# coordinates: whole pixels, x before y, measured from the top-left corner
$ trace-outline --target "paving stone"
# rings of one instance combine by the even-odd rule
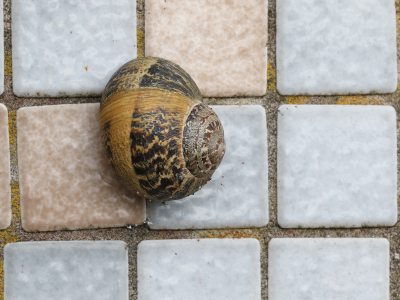
[[[261,293],[260,246],[258,241],[254,239],[197,239],[195,240],[178,240],[144,241],[139,244],[138,249],[138,300],[150,300],[169,299],[182,300],[186,299],[197,300],[202,299],[261,300]]]
[[[87,300],[91,299],[104,300],[128,300],[128,255],[126,242],[118,241],[99,241],[93,242],[85,241],[73,242],[31,242],[6,244],[4,251],[4,300],[22,300],[29,299],[33,300],[52,299],[58,299],[62,300],[77,299]]]
[[[0,103],[0,229],[5,229],[10,225],[11,221],[11,198],[10,175],[10,161],[9,138],[8,113],[7,107]]]
[[[287,105],[279,107],[278,118],[278,224],[285,228],[310,227],[344,227],[393,226],[397,221],[397,143],[395,110],[390,106],[325,106],[309,105],[304,106]]]
[[[249,96],[260,96],[266,93],[267,73],[267,39],[268,5],[267,0],[244,1],[240,0],[206,0],[202,1],[160,0],[147,0],[145,10],[146,21],[145,26],[146,37],[145,46],[146,56],[153,56],[165,58],[178,64],[192,76],[203,95],[208,97]]]
[[[5,70],[4,55],[4,29],[3,10],[3,2],[1,2],[0,5],[0,28],[1,32],[0,37],[0,95],[3,94],[4,90],[4,74]]]
[[[347,1],[315,0],[277,0],[277,89],[280,94],[289,95],[309,94],[316,95],[391,93],[397,89],[396,20],[395,0],[353,0]]]
[[[268,300],[290,299],[299,300],[312,300],[323,299],[340,300],[344,299],[389,300],[389,242],[385,239],[363,239],[359,238],[333,239],[272,239],[269,244],[268,263]]]
[[[132,59],[137,57],[136,40],[136,1],[122,0],[98,0],[82,1],[78,0],[60,1],[37,0],[33,1],[19,0],[12,0],[13,83],[14,93],[18,96],[31,96],[35,97],[54,96],[100,95],[111,76],[120,66]]]
[[[145,219],[145,201],[141,198],[135,196],[121,185],[108,162],[101,144],[99,113],[99,104],[88,104],[64,105],[20,108],[17,113],[18,131],[18,153],[22,227],[28,231],[48,231],[68,229],[97,228],[124,226],[131,224],[141,224]]]
[[[260,227],[264,226],[269,222],[268,199],[268,164],[267,141],[266,114],[263,106],[210,106],[219,117],[223,125],[226,145],[226,152],[222,162],[213,175],[211,181],[195,194],[181,200],[163,202],[147,201],[147,213],[153,224],[151,229],[192,229],[215,228],[237,228]]]

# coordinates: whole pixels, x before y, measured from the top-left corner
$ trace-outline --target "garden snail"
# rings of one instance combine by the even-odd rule
[[[197,86],[190,76],[177,65],[164,59],[148,57],[131,60],[115,72],[106,86],[100,103],[100,122],[103,146],[107,157],[122,183],[137,194],[148,199],[161,201],[181,199],[194,193],[207,183],[222,160],[225,152],[225,145],[223,129],[219,118],[209,107],[202,103],[202,97]]]

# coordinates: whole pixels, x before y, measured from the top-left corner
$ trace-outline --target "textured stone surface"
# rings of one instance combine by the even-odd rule
[[[385,239],[272,239],[269,244],[268,263],[268,300],[290,299],[301,300],[312,300],[323,299],[340,300],[344,299],[389,300],[389,242]]]
[[[0,95],[3,94],[4,90],[4,70],[5,72],[4,65],[4,31],[3,12],[3,2],[1,2],[0,5]]]
[[[397,176],[396,113],[391,106],[310,106],[285,105],[280,107],[278,114],[278,224],[283,227],[347,227],[392,226],[397,222]]]
[[[56,299],[77,299],[88,300],[92,299],[105,300],[128,300],[128,254],[126,243],[118,241],[104,241],[96,242],[81,241],[77,242],[33,242],[8,244],[4,251],[4,271],[5,275],[4,300],[22,300],[29,299],[33,300]]]
[[[136,8],[135,1],[125,0],[115,0],[111,1],[101,0],[79,1],[80,0],[60,1],[34,0],[36,1],[12,0],[13,82],[14,93],[19,96],[64,96],[87,95],[99,95],[114,72],[126,62],[136,57]]]
[[[226,152],[222,162],[213,175],[211,181],[204,186],[202,190],[189,197],[180,200],[170,201],[163,203],[152,201],[147,201],[147,212],[153,224],[152,229],[236,228],[263,227],[269,222],[268,207],[268,167],[267,134],[265,111],[262,106],[251,105],[249,106],[211,106],[222,122],[226,146]]]
[[[64,105],[24,108],[18,110],[18,153],[21,200],[22,224],[23,228],[28,231],[42,231],[70,229],[112,227],[143,223],[145,219],[145,201],[126,190],[119,182],[107,160],[101,144],[101,138],[99,124],[99,104],[84,104],[80,105]]]
[[[282,95],[307,94],[316,95],[386,93],[393,93],[397,87],[396,30],[396,21],[395,0],[352,0],[348,1],[328,0],[277,0],[277,89]]]
[[[10,163],[9,140],[8,112],[7,107],[0,103],[0,229],[5,229],[10,225],[11,219],[11,198],[10,175]]]
[[[245,95],[250,96],[259,96],[264,94],[266,90],[267,72],[267,25],[268,13],[267,0],[244,1],[240,0],[207,0],[203,1],[159,0],[146,0],[146,30],[146,56],[152,56],[161,57],[175,62],[191,75],[205,97],[221,97]]]
[[[223,240],[213,239],[194,239],[188,240],[145,241],[138,245],[138,300],[148,300],[171,299],[179,300],[190,299],[195,300],[206,299],[257,300],[261,299],[260,260],[260,246],[258,241],[254,239],[242,239],[238,240],[228,239]]]

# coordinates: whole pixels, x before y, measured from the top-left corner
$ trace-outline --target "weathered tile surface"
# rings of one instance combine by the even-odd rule
[[[1,2],[0,5],[0,95],[3,94],[4,90],[4,72],[5,70],[4,65],[5,67],[4,60],[4,31],[3,12],[3,2]]]
[[[310,227],[346,227],[391,226],[397,222],[397,158],[396,115],[395,110],[389,106],[342,106],[287,105],[279,107],[278,118],[278,224],[284,228]]]
[[[213,175],[211,181],[195,194],[181,200],[163,202],[147,201],[147,212],[150,219],[154,224],[151,228],[156,229],[191,229],[214,228],[237,228],[260,227],[264,226],[269,222],[268,205],[268,168],[267,135],[265,109],[261,106],[256,105],[252,106],[211,106],[220,119],[224,128],[224,134],[226,145],[226,152],[222,162]]]
[[[4,300],[11,300],[76,299],[87,300],[91,299],[104,300],[128,300],[128,255],[126,242],[114,241],[100,241],[94,242],[81,241],[77,242],[34,242],[7,244],[4,253],[5,292]]]
[[[7,107],[0,103],[0,229],[5,229],[10,225],[11,219],[11,198],[10,175],[10,166],[9,133],[8,116],[8,112]]]
[[[145,201],[126,190],[119,182],[107,160],[101,144],[101,136],[99,127],[99,104],[78,104],[22,108],[17,112],[18,130],[18,150],[21,202],[22,224],[23,228],[28,231],[45,231],[67,229],[94,228],[122,226],[142,223],[145,219]]]
[[[221,97],[245,95],[250,96],[260,96],[266,92],[267,70],[267,29],[268,13],[267,0],[244,1],[240,0],[207,0],[203,1],[159,0],[146,0],[145,21],[146,44],[145,48],[146,56],[153,56],[165,58],[178,64],[192,76],[204,96]]]
[[[87,95],[100,95],[111,76],[120,66],[137,56],[136,43],[136,1],[124,0],[105,1],[101,0],[79,1],[80,0],[60,1],[34,0],[36,1],[12,0],[13,83],[14,93],[19,96],[64,96]]]
[[[277,0],[277,88],[280,93],[285,95],[300,94],[325,95],[344,94],[391,93],[395,91],[397,87],[396,33],[396,21],[395,0],[369,0],[347,1],[315,0]]]
[[[260,259],[260,246],[258,241],[254,239],[222,239],[195,239],[193,240],[178,240],[144,241],[139,244],[138,251],[138,300],[148,300],[171,299],[179,300],[190,299],[195,300],[202,299],[261,300]]]
[[[344,299],[389,300],[389,242],[385,239],[356,239],[352,238],[342,239],[272,239],[269,244],[268,263],[268,300],[290,299],[299,300],[311,300],[324,299],[339,300]]]

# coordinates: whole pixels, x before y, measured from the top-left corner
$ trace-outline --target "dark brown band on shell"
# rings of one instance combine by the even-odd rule
[[[146,58],[136,59],[125,64],[115,72],[109,81],[103,93],[101,101],[102,106],[112,94],[122,90],[127,91],[142,88],[155,88],[169,91],[186,96],[193,99],[201,101],[202,97],[200,92],[196,84],[187,72],[183,70],[180,66],[172,62],[157,58],[149,57]]]
[[[221,162],[225,153],[225,145],[223,129],[220,121],[217,115],[212,110],[212,109],[203,104],[199,104],[193,108],[186,121],[183,134],[183,151],[187,169],[195,176],[201,178],[209,177],[210,178]]]

